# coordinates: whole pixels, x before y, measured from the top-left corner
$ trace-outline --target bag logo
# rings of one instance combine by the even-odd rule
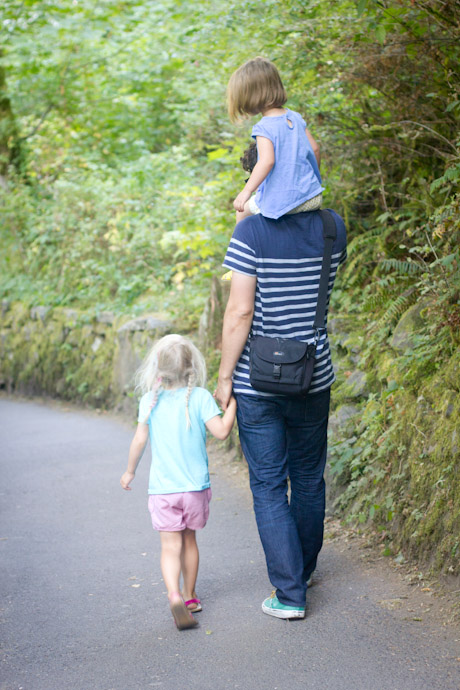
[[[273,354],[275,356],[283,356],[284,354],[284,352],[280,351],[274,351]]]

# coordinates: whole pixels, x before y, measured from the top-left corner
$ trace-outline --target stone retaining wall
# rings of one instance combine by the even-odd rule
[[[9,392],[16,392],[29,395],[43,394],[58,398],[82,402],[97,407],[114,408],[131,412],[135,410],[136,402],[133,393],[133,375],[153,341],[173,330],[172,323],[159,318],[154,314],[148,314],[134,319],[109,312],[90,313],[68,308],[39,306],[28,308],[22,304],[3,301],[1,306],[0,327],[0,387]]]

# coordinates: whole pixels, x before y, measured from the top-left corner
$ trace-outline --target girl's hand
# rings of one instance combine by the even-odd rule
[[[250,193],[244,190],[238,194],[233,203],[235,210],[242,212],[244,211],[244,208],[245,204],[249,199],[251,195]]]
[[[132,490],[130,486],[129,485],[133,480],[135,476],[135,473],[133,472],[126,471],[122,476],[120,480],[120,484],[124,490],[130,491]]]

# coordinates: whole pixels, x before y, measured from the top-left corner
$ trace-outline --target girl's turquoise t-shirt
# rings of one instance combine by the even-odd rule
[[[187,429],[185,407],[186,387],[162,392],[148,419],[149,432],[152,454],[148,494],[164,494],[204,490],[210,486],[206,445],[206,422],[221,413],[211,394],[205,389],[196,386],[191,393],[189,401],[189,409],[191,428]],[[144,424],[153,399],[153,392],[148,392],[140,399],[138,421]]]

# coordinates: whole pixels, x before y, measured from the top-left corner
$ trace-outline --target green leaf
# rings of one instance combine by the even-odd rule
[[[228,157],[228,149],[222,148],[218,148],[216,149],[208,152],[207,156],[208,160],[212,161],[216,160],[220,160],[224,159]]]
[[[448,104],[445,110],[445,112],[450,112],[455,109],[460,108],[460,101],[458,100],[454,100]]]
[[[383,25],[379,24],[376,28],[375,33],[377,39],[379,43],[383,45],[384,42],[386,37],[386,31]]]
[[[357,10],[358,16],[361,16],[366,8],[368,3],[368,0],[359,0],[357,7]]]

